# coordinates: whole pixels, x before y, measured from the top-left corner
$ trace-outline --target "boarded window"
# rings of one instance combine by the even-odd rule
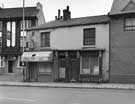
[[[83,40],[83,44],[84,46],[89,45],[95,45],[95,28],[87,28],[89,29],[84,29],[83,34],[84,32]]]

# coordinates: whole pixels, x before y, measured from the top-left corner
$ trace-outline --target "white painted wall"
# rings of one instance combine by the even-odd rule
[[[88,28],[96,28],[96,43],[95,48],[101,48],[105,49],[105,51],[103,57],[103,72],[104,80],[109,78],[109,24],[98,24],[96,25],[79,26],[73,27],[68,27],[52,29],[44,30],[35,31],[35,36],[33,38],[36,44],[35,50],[36,49],[41,49],[40,44],[40,33],[43,32],[49,32],[49,31],[51,32],[50,37],[50,43],[51,49],[60,49],[64,50],[69,49],[67,50],[75,49],[73,50],[78,49],[82,49],[84,47],[83,44],[83,29]],[[30,33],[27,34],[27,35],[29,34],[30,37]]]
[[[84,48],[83,43],[83,29],[88,28],[96,28],[96,48],[103,48],[108,49],[109,45],[109,25],[107,24],[103,24],[105,25],[97,25],[83,26],[75,27],[61,28],[52,30],[50,37],[51,41],[51,48],[56,49],[82,49],[83,46]]]

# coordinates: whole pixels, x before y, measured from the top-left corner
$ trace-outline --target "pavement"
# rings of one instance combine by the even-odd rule
[[[135,84],[122,84],[106,83],[58,83],[54,82],[56,83],[50,82],[46,82],[42,83],[38,82],[12,82],[4,81],[0,81],[0,86],[11,86],[26,87],[43,87],[58,88],[73,88],[88,89],[111,89],[126,90],[135,90]]]

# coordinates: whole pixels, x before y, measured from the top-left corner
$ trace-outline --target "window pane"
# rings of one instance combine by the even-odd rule
[[[12,22],[12,45],[14,48],[15,44],[15,42],[16,38],[15,40],[16,34],[16,26],[15,22]]]
[[[50,33],[48,32],[43,32],[45,33],[41,33],[41,47],[50,47]]]
[[[0,48],[2,45],[2,32],[0,32]]]
[[[132,26],[132,20],[133,19],[129,18],[127,19],[126,20],[125,25],[128,26]]]
[[[91,28],[87,29],[84,29],[84,39],[83,42],[84,40],[84,45],[95,45],[95,28]]]
[[[98,57],[94,56],[91,56],[90,58],[91,70],[91,75],[99,75],[99,70],[98,61]]]
[[[7,46],[9,47],[11,44],[11,22],[7,22]]]
[[[98,60],[98,56],[82,56],[82,68],[80,72],[82,74],[96,75],[99,75],[99,69]]]
[[[82,59],[82,65],[81,74],[90,74],[90,70],[89,61],[89,57],[85,56],[83,56]]]
[[[2,31],[2,21],[0,21],[0,31]]]

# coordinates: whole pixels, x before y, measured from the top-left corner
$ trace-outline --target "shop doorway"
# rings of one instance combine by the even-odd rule
[[[38,68],[37,63],[33,62],[29,62],[29,66],[28,64],[29,67],[28,67],[29,81],[33,82],[38,81],[38,76],[36,75],[38,75],[37,71],[38,73]]]
[[[75,82],[79,81],[79,66],[80,68],[79,58],[77,56],[77,52],[73,51],[75,52],[67,52],[69,53],[64,52],[60,52],[59,55],[59,80],[62,81],[71,82]],[[66,55],[67,53],[67,57]]]

